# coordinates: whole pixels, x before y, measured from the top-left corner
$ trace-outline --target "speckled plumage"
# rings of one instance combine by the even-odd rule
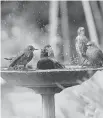
[[[76,36],[75,42],[76,50],[78,54],[80,57],[80,58],[84,57],[85,58],[87,47],[86,45],[88,42],[89,41],[85,35],[85,31],[84,27],[79,27],[77,32],[78,34],[77,38]]]
[[[79,27],[77,31],[78,36],[76,37],[75,41],[75,45],[77,53],[79,58],[78,59],[79,63],[77,64],[83,65],[85,60],[86,60],[86,54],[87,46],[86,45],[89,41],[85,35],[85,31],[84,27]]]
[[[38,50],[33,47],[34,46],[29,45],[25,50],[17,55],[12,61],[9,66],[10,69],[10,67],[14,68],[20,66],[24,66],[24,69],[28,63],[32,60],[33,56],[33,51],[36,50]]]
[[[103,66],[103,52],[97,47],[95,43],[91,42],[88,42],[87,45],[86,58],[90,63],[92,66],[98,67]]]
[[[54,53],[52,48],[49,44],[47,45],[42,49],[41,50],[40,58],[47,57],[55,58],[54,57]]]
[[[76,39],[76,44],[75,44],[76,46],[76,50],[80,57],[85,57],[87,48],[86,44],[88,43],[88,38],[87,40],[86,36],[77,36]]]

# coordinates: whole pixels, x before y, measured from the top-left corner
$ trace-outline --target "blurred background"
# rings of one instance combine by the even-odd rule
[[[88,39],[94,41],[99,45],[102,50],[103,48],[103,2],[101,1],[44,1],[1,1],[1,67],[7,67],[9,63],[8,61],[4,60],[4,57],[11,57],[16,55],[20,51],[24,49],[28,44],[32,44],[35,47],[41,49],[47,44],[51,44],[54,50],[56,58],[62,63],[67,64],[78,64],[78,59],[77,54],[75,48],[75,39],[77,35],[77,28],[83,26],[86,30],[86,35]],[[103,75],[102,73],[98,73],[96,77],[86,82],[86,86],[84,83],[80,86],[71,87],[60,93],[55,96],[56,102],[56,118],[73,118],[78,116],[78,118],[86,118],[87,111],[88,111],[94,114],[96,108],[99,109],[96,118],[103,118],[103,90],[102,85],[103,87],[103,81],[101,78]],[[2,91],[1,89],[2,111],[2,118],[41,118],[41,96],[35,94],[32,90],[25,88],[12,86],[6,83],[2,79],[1,84]],[[34,66],[40,57],[40,51],[36,51],[34,59],[29,63]],[[93,108],[89,108],[88,105],[89,103],[86,101],[89,101]],[[86,96],[89,100],[83,97]],[[66,101],[62,103],[61,101]]]

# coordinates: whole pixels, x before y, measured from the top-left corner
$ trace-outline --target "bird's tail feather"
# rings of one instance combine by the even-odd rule
[[[3,58],[6,60],[12,60],[12,58]]]

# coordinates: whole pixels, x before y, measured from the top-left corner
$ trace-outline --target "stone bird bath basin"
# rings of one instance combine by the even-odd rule
[[[54,97],[55,93],[57,93],[61,91],[62,89],[58,87],[56,83],[58,83],[64,86],[64,87],[68,87],[73,86],[79,84],[80,84],[80,80],[82,82],[90,78],[98,70],[103,70],[103,68],[79,68],[71,67],[67,69],[61,69],[55,70],[57,69],[45,70],[38,70],[20,71],[10,71],[6,69],[2,69],[1,72],[1,77],[9,83],[14,85],[16,86],[20,86],[27,87],[32,89],[38,93],[42,95],[42,105],[43,110],[42,114],[43,118],[55,118],[55,102]]]

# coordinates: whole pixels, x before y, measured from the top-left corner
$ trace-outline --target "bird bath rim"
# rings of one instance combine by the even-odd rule
[[[15,72],[20,73],[26,73],[24,72],[29,73],[34,73],[39,72],[37,73],[41,72],[40,73],[55,72],[62,72],[75,71],[93,71],[98,70],[96,71],[101,70],[103,70],[103,67],[98,68],[86,67],[80,68],[82,67],[76,68],[74,68],[75,66],[72,67],[63,69],[44,69],[46,70],[40,69],[35,69],[21,70],[9,70],[6,68],[1,68],[0,72],[7,72],[11,73]],[[6,70],[5,71],[5,69],[6,69]]]
[[[95,72],[99,70],[103,70],[103,68],[86,68],[80,69],[82,68],[75,69],[77,68],[73,68],[69,69],[58,69],[42,70],[38,70],[22,71],[15,71],[5,70],[1,70],[1,77],[5,80],[11,84],[18,86],[29,87],[56,87],[56,83],[58,83],[64,86],[67,86],[68,87],[80,84],[80,81],[84,82],[85,81],[88,79],[90,79],[90,77],[92,77]],[[84,78],[88,78],[85,80],[84,79]]]

